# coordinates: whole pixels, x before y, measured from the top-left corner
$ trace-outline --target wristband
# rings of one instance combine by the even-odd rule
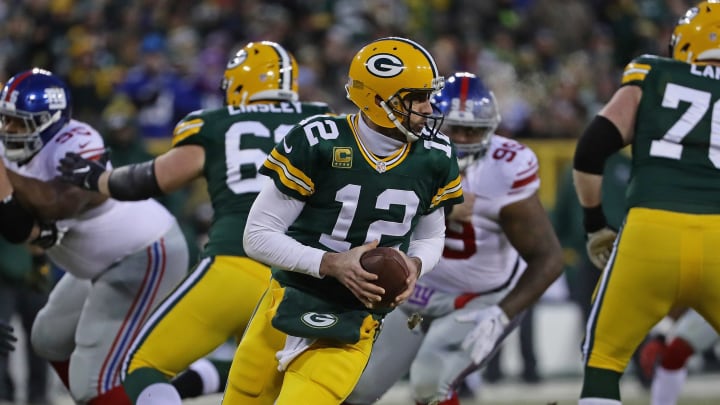
[[[53,223],[46,223],[42,222],[38,223],[39,229],[39,235],[35,239],[30,242],[33,245],[40,247],[44,249],[50,249],[58,243],[61,236],[55,224]]]
[[[136,201],[159,196],[163,194],[158,184],[154,167],[154,160],[150,160],[145,162],[133,164],[121,167],[110,172],[108,179],[108,189],[112,197],[118,200],[125,201]]]
[[[601,204],[594,207],[583,207],[584,218],[583,219],[583,225],[586,232],[589,233],[595,232],[607,226],[607,222]]]
[[[34,217],[17,202],[11,194],[0,202],[0,234],[11,243],[22,243],[26,241],[32,232],[35,221]]]
[[[91,170],[84,179],[83,187],[89,190],[97,192],[99,191],[99,176],[105,171],[99,170]]]

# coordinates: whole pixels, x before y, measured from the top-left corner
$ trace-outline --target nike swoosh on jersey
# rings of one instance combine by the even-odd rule
[[[288,144],[287,146],[286,141],[284,137],[283,139],[283,147],[286,154],[288,154],[292,151],[293,147],[292,146],[288,147]]]

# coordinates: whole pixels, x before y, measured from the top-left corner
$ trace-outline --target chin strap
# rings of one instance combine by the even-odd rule
[[[419,138],[418,136],[408,129],[398,120],[393,111],[386,103],[387,102],[381,100],[380,105],[384,110],[387,114],[387,118],[406,136],[406,140],[410,143],[416,142]]]

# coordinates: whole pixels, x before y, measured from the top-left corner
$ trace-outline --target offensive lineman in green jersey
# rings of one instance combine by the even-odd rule
[[[180,404],[181,399],[177,391],[167,381],[232,337],[239,341],[257,303],[268,285],[270,274],[268,267],[247,257],[242,244],[242,233],[249,210],[265,179],[257,172],[269,152],[296,123],[310,116],[329,112],[327,104],[298,102],[297,69],[295,58],[276,42],[263,41],[246,44],[228,63],[223,82],[226,108],[194,111],[176,125],[171,149],[154,160],[103,172],[91,162],[74,155],[64,158],[62,170],[66,180],[121,200],[143,199],[173,191],[200,177],[205,177],[214,213],[214,218],[202,259],[182,283],[148,319],[140,334],[131,345],[123,368],[125,388],[134,404]],[[226,379],[216,378],[221,390]]]
[[[393,308],[378,306],[383,289],[371,283],[377,276],[360,267],[361,254],[379,245],[399,248],[410,271],[406,290],[395,298],[394,306],[408,298],[419,275],[431,270],[441,257],[444,241],[444,207],[463,201],[459,170],[449,139],[437,132],[443,116],[435,114],[429,99],[444,83],[430,54],[416,42],[391,36],[371,42],[360,50],[350,63],[347,96],[361,111],[344,117],[318,116],[301,122],[274,148],[260,171],[273,179],[261,191],[250,212],[244,235],[244,246],[249,256],[273,266],[273,278],[239,346],[232,363],[223,405],[288,404],[337,405],[350,394],[366,364],[383,316]]]
[[[578,142],[574,160],[574,179],[579,200],[584,209],[589,255],[598,267],[604,268],[589,316],[583,350],[585,361],[584,381],[579,405],[620,404],[619,380],[632,354],[651,328],[675,307],[690,306],[700,313],[716,330],[720,330],[720,260],[716,252],[720,242],[720,141],[718,133],[720,118],[720,1],[704,1],[687,11],[675,27],[670,46],[672,59],[650,56],[637,57],[625,68],[621,87],[588,127]],[[626,144],[633,144],[632,174],[627,193],[629,211],[618,235],[606,225],[601,205],[601,185],[604,160]]]

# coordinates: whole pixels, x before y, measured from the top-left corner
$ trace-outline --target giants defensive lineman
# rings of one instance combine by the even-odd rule
[[[386,317],[368,365],[354,391],[346,400],[347,404],[369,404],[375,402],[397,381],[409,371],[411,389],[417,403],[459,404],[454,388],[467,374],[483,366],[499,343],[518,323],[524,310],[534,303],[561,273],[563,261],[561,247],[537,195],[539,184],[537,159],[531,150],[518,142],[492,134],[500,121],[494,96],[474,74],[458,72],[449,78],[444,89],[432,101],[445,115],[445,131],[455,143],[460,168],[464,173],[462,184],[466,202],[453,208],[448,218],[444,253],[434,271],[420,278],[410,299]],[[424,319],[419,327],[409,330],[408,315],[419,313]]]
[[[99,133],[87,124],[71,119],[71,99],[66,85],[50,72],[36,68],[11,77],[0,95],[1,140],[4,163],[0,177],[0,231],[10,242],[21,243],[36,235],[39,223],[49,235],[62,235],[46,245],[49,258],[67,272],[52,291],[48,302],[38,315],[33,327],[31,339],[36,352],[50,361],[77,403],[116,405],[129,403],[120,383],[120,368],[131,341],[152,310],[183,277],[188,270],[188,250],[183,234],[173,216],[156,201],[120,202],[55,180],[60,159],[71,151],[92,159],[101,159],[105,147]],[[45,225],[47,221],[56,221],[54,226]]]

